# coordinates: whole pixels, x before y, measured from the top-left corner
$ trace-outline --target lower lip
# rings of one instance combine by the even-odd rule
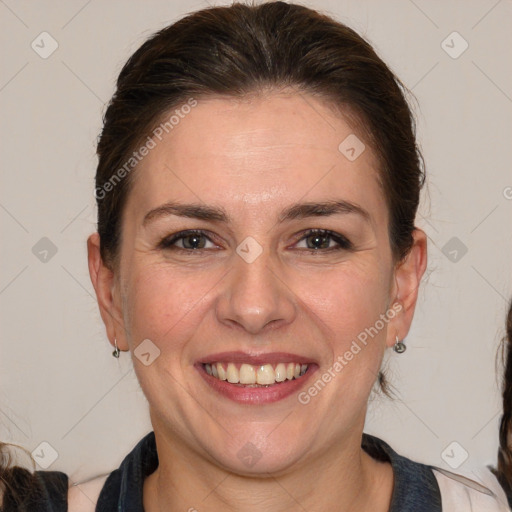
[[[309,365],[307,372],[302,376],[293,380],[289,380],[266,387],[251,387],[232,384],[209,375],[202,364],[195,366],[206,383],[216,391],[226,397],[236,402],[243,404],[250,404],[254,405],[272,403],[282,400],[299,391],[307,382],[316,369],[316,365]]]

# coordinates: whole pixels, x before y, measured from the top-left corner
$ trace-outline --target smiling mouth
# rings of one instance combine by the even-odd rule
[[[203,363],[202,366],[207,374],[221,381],[226,381],[234,385],[249,387],[267,387],[287,381],[299,379],[305,375],[308,370],[309,365],[291,362],[285,363],[252,365],[246,363],[222,362],[214,362],[212,363]]]

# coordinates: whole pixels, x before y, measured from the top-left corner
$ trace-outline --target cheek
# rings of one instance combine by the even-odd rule
[[[126,307],[130,324],[130,330],[133,334],[135,343],[140,339],[148,338],[152,340],[158,345],[160,340],[180,339],[175,333],[181,333],[191,325],[197,325],[197,316],[202,314],[210,293],[214,290],[215,284],[219,279],[216,272],[195,272],[177,271],[164,264],[133,266],[126,289],[127,297]]]
[[[374,324],[381,314],[385,312],[389,296],[388,276],[384,275],[381,269],[367,265],[359,265],[326,272],[322,277],[311,273],[300,279],[295,289],[300,289],[299,295],[317,317],[336,338],[338,342],[356,336],[366,328]]]

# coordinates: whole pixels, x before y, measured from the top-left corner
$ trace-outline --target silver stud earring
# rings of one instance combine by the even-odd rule
[[[117,340],[115,337],[115,349],[112,353],[112,354],[115,358],[119,358],[120,356],[120,350],[118,348],[117,344]]]
[[[396,338],[394,346],[394,351],[398,353],[403,353],[406,349],[406,347],[403,341],[399,341],[399,339],[397,335],[396,334]]]

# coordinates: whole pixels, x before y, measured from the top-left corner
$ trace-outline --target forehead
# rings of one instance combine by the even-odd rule
[[[127,205],[132,215],[141,216],[149,209],[170,200],[178,200],[227,205],[233,208],[278,208],[302,198],[309,200],[341,196],[358,203],[370,202],[385,203],[378,183],[377,160],[368,145],[354,161],[339,149],[344,149],[344,141],[359,144],[355,149],[359,152],[363,146],[362,136],[346,119],[323,102],[308,94],[295,92],[280,92],[240,99],[223,97],[198,99],[196,106],[180,111],[179,105],[162,118],[165,123],[173,113],[177,114],[160,137],[153,136],[154,146],[138,165],[135,171],[135,183]]]

